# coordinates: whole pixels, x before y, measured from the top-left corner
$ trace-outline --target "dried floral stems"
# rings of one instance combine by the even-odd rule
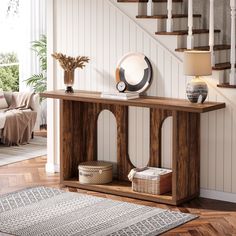
[[[89,62],[89,58],[85,56],[79,56],[75,58],[75,57],[66,56],[65,54],[59,53],[53,53],[52,56],[54,59],[58,60],[62,68],[66,71],[71,71],[77,69],[75,68],[79,68],[83,69],[85,67],[85,63],[87,63]]]

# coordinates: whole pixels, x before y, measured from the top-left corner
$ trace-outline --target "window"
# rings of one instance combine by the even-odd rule
[[[19,4],[19,0],[0,0],[0,27],[1,31],[0,44],[0,89],[4,91],[19,91],[19,63],[18,59],[19,49],[19,45],[20,45],[18,36],[20,32],[19,31],[20,27],[19,26],[19,10],[18,12]]]

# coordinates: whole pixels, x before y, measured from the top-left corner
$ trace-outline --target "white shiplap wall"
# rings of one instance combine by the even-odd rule
[[[130,51],[136,51],[144,53],[152,62],[153,70],[153,82],[148,92],[149,95],[153,95],[180,98],[185,98],[185,93],[186,79],[182,74],[182,62],[178,59],[138,26],[135,22],[120,11],[107,0],[54,0],[53,15],[53,29],[48,37],[55,44],[48,50],[60,52],[73,56],[84,55],[89,56],[91,60],[84,70],[76,71],[75,88],[88,90],[105,91],[114,90],[115,86],[115,72],[116,64],[122,55]],[[236,193],[236,107],[227,100],[225,96],[218,93],[214,87],[210,86],[209,100],[227,102],[227,109],[201,115],[201,189],[212,190],[231,193]],[[129,113],[129,151],[130,157],[133,163],[138,166],[142,166],[147,163],[149,156],[149,110],[140,108],[130,108]],[[99,146],[98,151],[99,159],[107,159],[113,161],[116,159],[115,150],[115,139],[116,133],[114,119],[108,112],[104,112],[99,119]],[[163,137],[163,162],[165,167],[171,167],[171,119],[165,121],[162,137]],[[61,68],[57,65],[52,72],[54,80],[54,88],[63,88],[63,73]]]

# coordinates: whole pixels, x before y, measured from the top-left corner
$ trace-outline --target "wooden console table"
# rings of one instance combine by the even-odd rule
[[[60,178],[61,184],[72,187],[101,192],[169,204],[177,205],[193,198],[199,196],[200,184],[200,113],[221,109],[225,107],[225,103],[207,102],[203,104],[192,104],[187,100],[152,97],[147,96],[132,100],[114,100],[101,98],[99,93],[95,92],[77,91],[73,94],[67,94],[62,90],[42,93],[41,96],[47,98],[60,99]],[[169,116],[173,116],[173,154],[172,169],[173,173],[172,182],[172,192],[164,195],[156,195],[133,192],[131,188],[131,183],[127,181],[127,175],[133,166],[129,158],[128,151],[128,106],[146,107],[150,109],[150,155],[149,166],[157,167],[161,167],[161,128],[164,120]],[[117,159],[118,175],[117,179],[110,184],[102,185],[84,185],[79,183],[78,178],[78,165],[82,162],[92,160],[97,160],[97,120],[100,112],[105,109],[110,110],[116,118],[117,124]]]

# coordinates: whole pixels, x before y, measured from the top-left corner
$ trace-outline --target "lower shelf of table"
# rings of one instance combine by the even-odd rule
[[[80,184],[78,180],[72,179],[68,180],[61,181],[65,186],[83,189],[87,190],[100,192],[117,195],[127,197],[135,198],[137,199],[150,201],[167,204],[174,205],[176,205],[176,203],[173,199],[171,194],[170,193],[161,195],[157,195],[149,194],[144,193],[134,192],[131,187],[131,183],[124,181],[119,181],[115,180],[111,183],[103,185],[90,185]]]

